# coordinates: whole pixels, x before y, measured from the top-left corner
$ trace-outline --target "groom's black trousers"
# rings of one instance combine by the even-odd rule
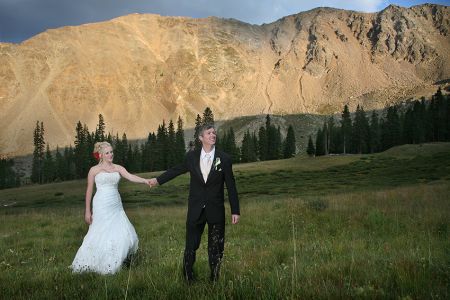
[[[225,224],[224,222],[220,223],[209,223],[207,220],[204,208],[199,218],[196,222],[186,222],[186,240],[183,265],[184,273],[185,277],[190,281],[193,277],[193,272],[192,268],[195,261],[195,254],[200,245],[201,239],[206,223],[208,223],[208,251],[209,263],[211,270],[211,279],[217,279],[221,261],[223,256],[224,246]]]

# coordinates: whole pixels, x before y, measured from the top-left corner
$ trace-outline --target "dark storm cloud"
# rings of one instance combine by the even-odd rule
[[[204,0],[194,1],[157,0],[153,1],[133,0],[51,0],[0,0],[0,41],[6,41],[19,42],[49,28],[55,28],[68,25],[77,25],[85,23],[102,21],[132,13],[153,13],[170,16],[189,16],[197,18],[202,17],[207,17],[212,15],[226,17],[232,17],[246,19],[244,11],[251,11],[254,15],[256,10],[263,11],[262,7],[250,10],[245,8],[254,6],[253,1],[246,2],[251,4],[238,5],[238,1],[208,1]],[[241,7],[238,9],[233,9],[234,4]]]
[[[237,19],[249,23],[255,24],[270,23],[284,16],[321,6],[325,6],[365,11],[377,11],[396,1],[372,0],[322,0],[316,1],[294,0],[177,0],[0,0],[0,42],[19,42],[43,31],[50,28],[55,28],[68,25],[79,25],[85,23],[102,21],[132,13],[153,13],[168,16],[187,16],[197,18],[212,16]],[[417,4],[423,1],[411,0],[398,0],[400,5],[408,6],[408,3]],[[439,0],[434,2],[448,5],[448,0]]]
[[[84,0],[80,1],[52,0],[0,0],[0,41],[12,41],[16,42],[32,36],[49,28],[54,28],[69,25],[78,25],[83,23],[100,21],[120,15],[120,9],[107,6],[113,1],[100,0],[102,1],[94,1]]]

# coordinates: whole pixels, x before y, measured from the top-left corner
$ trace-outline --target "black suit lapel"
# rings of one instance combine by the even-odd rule
[[[202,181],[204,181],[201,171],[200,164],[200,156],[201,150],[195,150],[194,155],[193,163],[194,165],[194,169],[197,174]]]

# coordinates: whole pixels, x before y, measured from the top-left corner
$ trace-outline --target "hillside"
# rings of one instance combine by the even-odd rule
[[[251,199],[261,199],[275,197],[289,197],[295,195],[314,196],[331,193],[345,193],[351,191],[368,190],[426,183],[442,180],[446,181],[450,180],[450,143],[431,143],[420,145],[405,145],[394,147],[384,152],[370,155],[336,155],[311,158],[305,155],[299,155],[291,159],[268,161],[233,165],[239,193],[244,201]],[[0,190],[0,212],[17,211],[32,209],[55,207],[83,207],[86,179],[50,184],[32,185],[16,188]],[[184,205],[188,195],[189,175],[186,174],[163,186],[149,190],[148,186],[138,185],[122,180],[120,187],[123,201],[128,207]],[[162,172],[144,173],[140,176],[148,178],[154,177]]]
[[[187,289],[180,272],[185,240],[185,229],[189,176],[181,176],[165,185],[150,189],[144,185],[122,181],[119,187],[125,210],[139,237],[139,249],[131,264],[114,275],[74,274],[68,269],[89,227],[83,221],[85,180],[22,187],[18,189],[0,190],[0,288],[4,299],[99,299],[103,298],[156,299],[379,299],[389,298],[408,299],[448,298],[450,227],[450,143],[397,146],[383,153],[371,155],[345,155],[310,158],[301,155],[291,159],[236,165],[234,169],[240,199],[241,217],[239,224],[231,226],[229,208],[227,202],[225,250],[220,279],[216,284],[210,282],[206,239],[204,234],[198,253],[195,268],[198,280]],[[149,177],[157,174],[142,174]]]
[[[340,111],[347,102],[352,110],[361,103],[366,110],[383,108],[387,104],[434,93],[438,82],[445,84],[450,77],[450,22],[450,7],[429,4],[408,8],[390,6],[377,13],[363,13],[327,8],[320,8],[285,17],[273,23],[256,26],[229,19],[210,18],[198,19],[135,14],[121,17],[109,21],[49,30],[19,44],[0,43],[0,155],[28,155],[32,150],[32,133],[37,120],[44,121],[48,141],[52,147],[68,145],[72,142],[76,123],[80,120],[93,130],[99,113],[103,114],[112,132],[126,132],[130,139],[144,138],[164,120],[182,117],[188,129],[194,124],[195,116],[209,106],[214,112],[217,120],[225,121],[237,117],[268,114],[326,114]]]

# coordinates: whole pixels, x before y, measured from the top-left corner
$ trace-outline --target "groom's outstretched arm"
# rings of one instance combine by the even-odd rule
[[[156,178],[157,184],[161,185],[171,180],[176,177],[189,171],[188,166],[187,157],[186,155],[184,162],[180,164],[169,169],[165,172]]]

